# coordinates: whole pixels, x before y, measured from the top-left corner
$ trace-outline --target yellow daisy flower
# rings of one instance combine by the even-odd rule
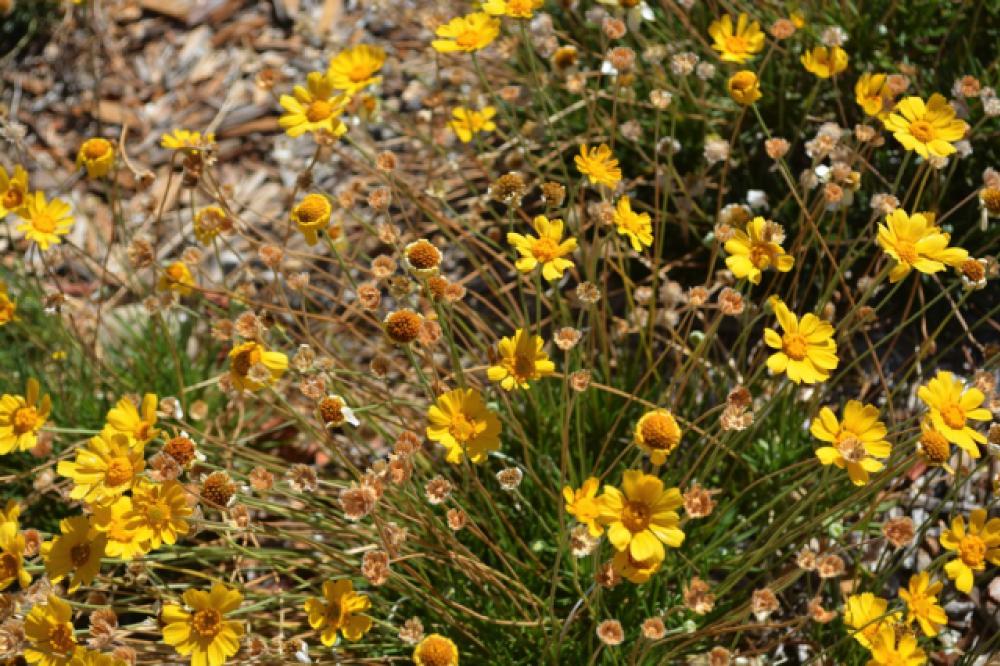
[[[24,568],[25,537],[20,532],[18,522],[16,520],[0,521],[0,591],[4,590],[16,581],[22,590],[26,590],[31,582],[31,576]]]
[[[929,418],[925,418],[920,422],[921,434],[917,444],[918,452],[929,465],[941,467],[953,475],[955,470],[947,463],[951,454],[949,441],[941,433],[937,432]]]
[[[881,117],[891,104],[891,95],[886,84],[887,75],[883,73],[874,73],[866,72],[860,76],[855,85],[855,98],[857,103],[867,115]]]
[[[59,474],[73,480],[74,486],[70,493],[70,498],[92,503],[114,498],[131,489],[145,465],[144,454],[144,443],[136,440],[126,433],[106,429],[89,440],[87,444],[77,450],[75,461],[63,460],[58,463],[57,470]]]
[[[800,59],[805,69],[821,79],[829,78],[844,71],[848,64],[848,53],[838,46],[829,47],[819,46],[803,54]]]
[[[916,637],[908,633],[899,634],[893,626],[881,626],[871,644],[871,659],[867,662],[867,666],[922,666],[928,663],[926,653],[919,647]]]
[[[723,61],[739,63],[745,62],[763,49],[765,38],[757,21],[750,22],[746,14],[740,13],[734,30],[732,17],[727,14],[712,22],[709,27],[708,31],[714,42],[712,48],[720,53],[720,57]]]
[[[447,462],[454,464],[461,462],[464,453],[473,463],[480,463],[486,460],[487,454],[500,448],[499,436],[502,428],[501,423],[497,415],[487,407],[480,393],[474,389],[464,389],[460,388],[441,394],[427,412],[428,423],[426,434],[429,440],[439,443],[447,449]]]
[[[612,558],[612,567],[615,572],[633,584],[642,584],[646,582],[661,568],[663,560],[655,557],[640,561],[633,558],[630,551],[631,550],[616,551]]]
[[[576,168],[582,175],[586,176],[591,184],[601,184],[613,189],[620,181],[622,176],[618,161],[614,156],[609,146],[603,143],[592,149],[580,144],[580,154],[574,157]]]
[[[621,197],[617,202],[613,216],[613,221],[619,234],[627,237],[634,251],[641,252],[643,247],[648,247],[652,245],[653,239],[651,219],[649,213],[635,213],[631,207],[630,199],[627,195]]]
[[[148,547],[151,551],[157,549],[164,543],[170,545],[175,544],[178,537],[187,534],[190,528],[186,519],[194,513],[187,500],[187,493],[182,484],[174,480],[155,483],[146,479],[140,479],[133,488],[131,511],[125,515],[129,529],[141,530],[147,533]]]
[[[815,438],[833,445],[819,448],[815,453],[823,465],[834,465],[841,469],[846,469],[850,478],[855,485],[864,485],[869,481],[869,474],[881,471],[885,466],[875,458],[887,459],[891,452],[891,445],[884,439],[887,433],[886,427],[878,420],[879,410],[873,405],[866,405],[851,399],[845,406],[842,421],[838,421],[833,411],[827,407],[822,408],[818,416],[811,424],[810,431]]]
[[[783,236],[783,229],[778,225],[759,216],[747,223],[746,231],[735,229],[732,237],[723,246],[729,255],[725,261],[727,267],[739,279],[747,279],[753,284],[760,284],[763,271],[773,267],[780,272],[788,272],[794,267],[794,258],[786,253],[776,238]]]
[[[164,148],[171,150],[193,153],[197,154],[201,150],[209,150],[214,149],[215,143],[215,137],[214,133],[207,133],[203,136],[200,132],[181,129],[175,129],[170,133],[166,133],[162,135],[160,145]]]
[[[79,647],[74,653],[72,658],[69,663],[69,666],[129,666],[128,662],[111,654],[105,654],[85,648]]]
[[[72,609],[68,603],[60,599],[54,594],[49,594],[46,603],[38,603],[33,606],[24,621],[24,632],[27,643],[23,655],[27,663],[39,666],[66,666],[77,649],[72,620]]]
[[[416,646],[412,655],[415,666],[459,666],[459,652],[454,642],[448,638],[439,634],[433,633],[423,638]]]
[[[607,484],[600,498],[601,512],[600,520],[606,526],[609,541],[617,551],[627,550],[635,561],[662,560],[665,556],[664,543],[675,548],[682,546],[685,536],[679,525],[679,517],[675,510],[684,504],[678,488],[664,489],[661,479],[637,470],[626,470],[623,477],[621,490]]]
[[[899,611],[887,615],[888,601],[868,592],[851,595],[846,600],[844,611],[844,622],[851,628],[857,630],[851,635],[864,647],[869,649],[883,627],[892,628],[902,620],[902,615]]]
[[[254,392],[277,381],[284,373],[288,366],[288,359],[286,355],[280,352],[269,350],[258,342],[248,341],[235,346],[229,353],[230,363],[230,378],[234,386],[240,389]],[[254,370],[259,364],[266,372]]]
[[[51,398],[47,394],[39,400],[40,386],[36,379],[30,377],[26,383],[25,396],[5,394],[0,398],[0,455],[8,454],[14,451],[25,451],[35,447],[38,433],[45,424],[51,410]]]
[[[480,50],[491,44],[500,33],[500,20],[485,13],[475,12],[462,17],[456,17],[436,29],[435,34],[442,39],[433,40],[431,45],[437,51],[442,53],[457,52],[472,52]]]
[[[570,486],[565,486],[562,491],[566,512],[575,517],[578,522],[587,526],[591,535],[595,537],[600,536],[604,531],[599,522],[601,511],[601,505],[597,498],[600,482],[598,478],[590,477],[584,481],[580,488],[575,490]]]
[[[0,326],[6,325],[15,319],[17,307],[17,303],[10,298],[6,283],[0,280]]]
[[[15,165],[13,175],[9,175],[4,167],[0,165],[0,219],[10,213],[14,213],[23,217],[27,217],[27,204],[29,196],[29,187],[28,174],[22,165]]]
[[[294,86],[293,95],[282,95],[278,101],[287,112],[279,118],[279,124],[290,137],[297,137],[307,132],[326,132],[337,138],[347,132],[347,126],[340,120],[339,116],[348,100],[347,96],[334,93],[335,88],[329,76],[320,72],[310,72],[307,76],[307,86]]]
[[[503,390],[524,389],[530,388],[530,382],[551,375],[555,370],[555,366],[543,349],[544,342],[541,337],[532,335],[524,329],[517,329],[513,337],[503,337],[498,346],[500,357],[495,365],[489,367],[487,374],[490,381],[499,382]]]
[[[95,528],[88,516],[77,516],[63,519],[60,523],[60,534],[51,541],[43,544],[41,552],[49,579],[54,583],[61,581],[65,577],[70,576],[68,592],[73,593],[81,584],[90,585],[100,570],[101,558],[104,554],[107,543],[107,536]]]
[[[106,557],[118,558],[125,561],[129,561],[148,552],[149,531],[137,525],[133,526],[129,521],[128,516],[133,509],[132,499],[127,496],[123,496],[109,503],[99,503],[92,508],[93,527],[106,535],[107,541],[104,553]]]
[[[634,434],[635,443],[650,456],[653,465],[662,465],[679,444],[682,434],[681,430],[675,418],[671,412],[665,409],[655,409],[645,413],[636,424]]]
[[[911,575],[906,589],[900,589],[898,593],[900,597],[907,605],[907,622],[918,622],[925,636],[931,637],[936,636],[940,631],[941,627],[948,623],[948,617],[945,611],[938,603],[937,596],[944,586],[940,581],[931,582],[930,574],[926,571]]]
[[[105,177],[112,169],[115,159],[114,145],[106,139],[99,137],[86,139],[79,149],[76,162],[78,168],[82,167],[86,169],[88,178],[95,179]]]
[[[945,270],[946,266],[958,266],[969,257],[967,251],[957,247],[948,247],[950,236],[935,225],[930,215],[925,213],[915,213],[910,215],[898,208],[886,216],[886,223],[879,225],[877,240],[881,248],[897,262],[891,270],[889,276],[890,282],[897,282],[907,276],[912,269],[929,274]]]
[[[959,515],[953,518],[950,530],[943,531],[940,537],[940,543],[946,550],[955,551],[958,557],[945,564],[945,571],[949,579],[955,580],[956,589],[966,594],[971,591],[974,581],[974,573],[984,571],[986,562],[1000,566],[1000,518],[987,519],[987,511],[983,509],[974,509],[969,516],[969,525],[967,530],[964,519]]]
[[[942,95],[934,93],[926,103],[919,97],[913,96],[902,99],[883,122],[886,128],[894,133],[895,138],[908,150],[915,151],[926,160],[929,156],[945,157],[957,151],[953,144],[961,139],[969,127],[964,121],[956,119],[956,112]]]
[[[325,195],[316,193],[309,193],[301,201],[292,208],[291,219],[305,238],[307,245],[314,246],[319,240],[318,233],[324,231],[329,225],[332,212],[332,206],[330,201]]]
[[[951,442],[962,448],[974,458],[979,458],[980,454],[976,442],[986,444],[986,437],[968,425],[969,421],[988,421],[992,418],[990,411],[982,406],[986,396],[977,388],[964,389],[962,382],[950,372],[938,371],[935,377],[918,389],[918,397],[930,408],[930,418],[935,430]]]
[[[196,284],[195,279],[187,264],[182,261],[174,261],[165,267],[158,280],[157,287],[160,291],[172,291],[183,297],[191,295],[193,288]]]
[[[221,232],[228,231],[232,228],[232,220],[223,208],[213,205],[200,209],[195,215],[193,221],[193,228],[196,239],[204,245],[209,245]]]
[[[777,301],[774,306],[776,316],[784,333],[780,336],[774,329],[764,329],[764,341],[769,347],[778,350],[767,359],[767,367],[772,374],[785,373],[792,382],[811,384],[827,380],[839,362],[836,343],[833,339],[834,329],[831,324],[820,319],[811,313],[804,315],[800,321],[787,307],[783,302]]]
[[[538,237],[511,232],[507,233],[507,240],[521,256],[515,263],[517,269],[523,273],[530,273],[541,263],[543,277],[549,281],[554,281],[562,277],[565,270],[573,266],[573,262],[565,257],[577,248],[577,239],[571,236],[562,241],[564,226],[562,219],[550,220],[542,214],[534,218],[533,225]]]
[[[181,596],[187,609],[177,604],[166,604],[161,613],[163,639],[166,644],[174,647],[178,654],[191,657],[191,666],[220,666],[240,650],[240,639],[244,633],[244,624],[240,621],[225,619],[225,615],[239,608],[243,598],[242,593],[216,581],[209,591],[189,589]]]
[[[541,8],[543,4],[543,0],[485,0],[482,5],[482,10],[486,13],[492,16],[507,16],[513,18],[529,19],[533,17],[534,10]]]
[[[157,394],[146,392],[138,408],[129,397],[122,397],[107,414],[107,428],[129,435],[139,442],[145,444],[157,436],[160,431],[156,429],[158,401]]]
[[[485,106],[480,111],[463,107],[457,107],[452,110],[453,119],[448,124],[462,143],[469,143],[477,132],[493,132],[496,128],[496,124],[492,119],[496,113],[496,109],[492,106]]]
[[[37,243],[40,250],[45,251],[52,245],[61,243],[61,237],[68,234],[74,223],[74,218],[70,214],[70,205],[56,197],[47,203],[44,193],[38,191],[28,195],[26,208],[23,222],[17,227],[18,231],[24,232],[26,239]]]
[[[331,59],[327,72],[327,76],[334,89],[343,90],[348,95],[352,95],[369,86],[377,84],[381,81],[381,76],[374,76],[384,65],[386,58],[386,53],[382,48],[365,44],[359,44],[343,50]]]
[[[759,80],[754,72],[747,70],[741,70],[732,75],[728,80],[727,85],[727,89],[730,96],[734,101],[741,105],[746,106],[752,104],[762,97],[759,86]]]
[[[304,609],[308,616],[309,625],[314,629],[321,630],[321,640],[324,645],[331,646],[335,643],[339,631],[348,641],[356,641],[362,638],[372,627],[372,618],[357,613],[370,610],[371,604],[369,596],[355,592],[350,579],[323,582],[323,598],[310,598],[305,601]]]

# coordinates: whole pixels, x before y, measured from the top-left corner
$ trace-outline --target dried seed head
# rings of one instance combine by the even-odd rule
[[[425,493],[430,504],[434,505],[438,505],[447,500],[453,489],[452,483],[443,477],[439,475],[430,480],[425,486]]]
[[[264,468],[259,466],[252,469],[248,476],[249,482],[252,489],[257,492],[264,492],[269,490],[273,487],[274,481],[274,475]]]
[[[653,617],[645,620],[641,626],[641,632],[644,638],[655,641],[663,638],[667,632],[663,620],[659,617]]]
[[[770,159],[777,161],[786,155],[790,148],[790,144],[786,139],[779,137],[776,137],[765,140],[765,151]]]
[[[365,552],[363,556],[361,571],[363,575],[371,585],[376,586],[382,585],[387,581],[390,571],[389,556],[385,551],[379,550]]]
[[[236,485],[225,471],[216,471],[207,476],[202,482],[201,497],[209,506],[219,509],[226,508],[234,500],[237,489]]]
[[[702,615],[709,613],[713,610],[715,601],[715,595],[711,593],[708,584],[697,576],[692,578],[689,584],[684,587],[683,592],[683,600],[686,607],[697,614]]]
[[[357,298],[362,307],[370,311],[377,310],[381,302],[381,292],[375,283],[369,282],[358,285],[357,291]]]
[[[196,457],[196,447],[194,441],[185,436],[177,436],[168,440],[164,446],[163,452],[171,457],[182,467],[186,467],[194,461]]]
[[[845,568],[845,564],[842,558],[835,554],[825,554],[817,559],[817,566],[816,570],[821,578],[834,578],[843,575]]]
[[[374,489],[366,485],[358,487],[345,488],[341,492],[339,498],[340,503],[348,520],[357,521],[362,519],[373,511],[377,502],[377,495]]]
[[[752,592],[751,603],[751,609],[756,618],[761,622],[765,621],[770,615],[779,610],[780,605],[776,596],[771,589],[766,588],[757,589]]]
[[[558,207],[562,205],[565,199],[566,190],[562,184],[551,181],[547,181],[541,185],[541,197],[546,206],[551,207]]]
[[[457,508],[452,508],[447,511],[446,516],[447,524],[452,531],[460,531],[465,527],[468,521],[468,516],[464,510]]]
[[[621,644],[624,640],[624,632],[621,623],[616,620],[605,620],[599,624],[596,630],[597,635],[601,642],[609,646],[616,646]]]
[[[882,531],[886,539],[896,548],[901,548],[906,546],[913,542],[915,535],[915,531],[914,524],[911,518],[905,516],[891,519],[884,524]]]
[[[575,347],[579,342],[582,335],[580,331],[571,327],[563,327],[557,331],[554,337],[554,341],[557,347],[564,351],[569,351]]]
[[[402,309],[388,314],[384,321],[384,330],[389,339],[398,344],[408,344],[416,340],[421,330],[424,319],[421,315],[409,309]]]
[[[683,494],[683,503],[685,511],[691,518],[703,518],[711,515],[716,505],[712,497],[714,491],[709,491],[696,483]]]
[[[397,266],[396,262],[390,257],[386,255],[378,255],[372,262],[371,273],[378,279],[384,279],[392,275],[396,272]]]
[[[496,477],[502,490],[510,492],[518,488],[523,478],[523,473],[518,467],[505,468],[496,473]]]
[[[398,633],[400,640],[410,645],[414,645],[420,642],[424,636],[424,631],[422,623],[417,617],[413,617],[404,622]]]
[[[498,178],[490,187],[488,191],[488,196],[492,199],[509,206],[520,206],[522,199],[527,191],[527,184],[522,174],[512,171]]]
[[[293,491],[301,493],[306,492],[311,493],[316,491],[318,487],[318,480],[316,472],[312,467],[304,464],[294,464],[286,473],[289,485]]]
[[[384,151],[377,154],[375,162],[377,168],[384,172],[391,173],[397,168],[398,162],[396,154],[390,151]]]
[[[384,212],[389,209],[392,200],[391,191],[388,187],[380,186],[370,192],[367,201],[368,205],[375,211]]]

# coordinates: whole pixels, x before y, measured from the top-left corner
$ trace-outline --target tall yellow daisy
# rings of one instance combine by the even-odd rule
[[[27,203],[29,196],[29,183],[27,171],[20,165],[15,165],[13,174],[9,174],[4,167],[0,165],[0,218],[12,213],[25,217],[27,213]]]
[[[149,531],[141,526],[130,524],[128,516],[133,509],[132,499],[127,496],[122,496],[113,501],[96,504],[93,508],[92,512],[94,528],[105,534],[107,540],[104,555],[108,557],[118,558],[125,561],[129,561],[148,552]]]
[[[486,106],[479,110],[462,107],[457,107],[452,110],[452,119],[447,123],[462,143],[469,143],[477,132],[493,132],[496,128],[496,123],[492,120],[496,113],[495,106]]]
[[[894,627],[880,624],[878,633],[873,637],[870,649],[872,658],[867,662],[867,666],[922,666],[927,663],[927,655],[919,645],[916,637],[909,633],[899,633]]]
[[[838,421],[833,411],[827,407],[822,408],[818,416],[811,424],[810,431],[816,439],[833,444],[816,450],[816,455],[823,465],[834,465],[841,469],[846,469],[851,480],[856,486],[868,483],[870,473],[881,471],[885,466],[876,458],[887,459],[891,452],[891,445],[884,439],[888,431],[879,418],[879,409],[873,405],[864,405],[856,400],[849,400],[845,406],[842,420]]]
[[[820,78],[829,78],[845,70],[848,64],[848,54],[839,46],[828,47],[819,45],[801,56],[801,61],[806,70]]]
[[[60,599],[54,594],[49,594],[45,603],[38,603],[33,606],[24,621],[24,632],[27,643],[24,650],[24,657],[27,663],[42,666],[66,666],[78,648],[74,635],[72,620],[72,609],[68,603]]]
[[[724,15],[710,24],[708,31],[713,40],[712,48],[718,52],[723,61],[739,63],[745,62],[761,51],[765,42],[765,37],[757,21],[750,21],[746,14],[741,13],[738,18],[734,29],[732,17],[728,14]]]
[[[104,177],[110,172],[114,164],[115,156],[114,147],[112,143],[106,139],[99,137],[86,139],[79,149],[76,162],[78,167],[86,168],[88,178],[95,179]]]
[[[883,627],[892,628],[902,620],[902,612],[887,613],[888,601],[869,592],[851,595],[846,600],[844,611],[844,622],[855,631],[852,636],[864,647],[871,649],[872,643]]]
[[[499,436],[502,426],[498,416],[486,406],[480,393],[474,389],[463,389],[459,388],[439,395],[427,414],[428,424],[426,431],[427,438],[438,443],[447,449],[447,461],[453,464],[460,463],[464,454],[474,463],[480,463],[486,460],[487,454],[500,448]]]
[[[883,73],[874,73],[866,72],[860,76],[855,85],[855,96],[856,102],[868,116],[882,116],[884,111],[888,109],[891,104],[891,95],[887,86],[887,75]]]
[[[260,343],[253,341],[247,341],[236,346],[229,352],[230,364],[230,378],[234,386],[240,389],[254,392],[274,383],[283,375],[288,366],[288,359],[286,355],[280,352],[269,350]]]
[[[175,604],[165,604],[161,614],[163,639],[166,644],[174,647],[178,654],[191,657],[191,666],[220,666],[239,651],[241,638],[244,632],[244,624],[240,621],[225,619],[226,614],[238,609],[244,598],[240,592],[216,581],[209,591],[189,589],[181,596],[186,607]]]
[[[374,85],[381,81],[381,77],[375,75],[385,63],[386,53],[382,48],[365,44],[359,44],[343,50],[331,59],[327,72],[327,76],[335,89],[342,90],[348,95],[352,95],[369,86]]]
[[[42,251],[48,250],[50,246],[61,243],[61,237],[69,233],[74,223],[74,219],[70,214],[70,205],[58,198],[47,201],[44,194],[40,190],[28,195],[26,207],[23,216],[24,220],[16,229],[23,232],[27,240],[35,242]]]
[[[564,222],[559,219],[550,220],[542,214],[534,218],[533,225],[538,237],[511,232],[507,233],[507,240],[521,256],[515,263],[517,269],[523,273],[530,273],[541,263],[543,277],[549,281],[554,281],[562,277],[565,270],[573,266],[573,262],[565,257],[573,252],[577,246],[577,238],[569,237],[563,240]]]
[[[412,660],[416,666],[459,666],[459,654],[457,646],[451,639],[436,633],[432,633],[423,638],[415,647],[412,656]]]
[[[437,51],[442,53],[457,52],[471,52],[481,50],[494,41],[500,32],[500,21],[496,18],[482,12],[475,12],[462,17],[457,17],[438,27],[434,33],[441,39],[433,40],[431,45]]]
[[[736,103],[745,106],[751,105],[761,98],[762,94],[760,91],[759,80],[755,73],[749,70],[742,70],[733,74],[727,81],[727,89],[730,96]]]
[[[747,279],[753,284],[760,284],[763,271],[772,267],[781,272],[789,272],[794,265],[794,258],[786,253],[780,244],[780,240],[784,235],[784,231],[780,225],[758,216],[747,223],[746,230],[734,230],[733,237],[726,241],[724,248],[729,255],[725,261],[728,268],[739,279]]]
[[[33,448],[37,442],[37,434],[45,424],[51,410],[51,398],[47,394],[39,400],[40,386],[36,379],[31,378],[27,379],[25,396],[5,394],[0,398],[0,455],[7,454],[16,451],[24,451]]]
[[[665,409],[655,409],[645,413],[636,424],[634,434],[635,443],[650,456],[651,462],[655,465],[662,465],[666,459],[679,445],[682,433],[676,419],[670,411]]]
[[[307,598],[304,609],[308,616],[309,625],[314,629],[321,631],[321,640],[324,645],[330,646],[336,643],[338,632],[350,641],[358,641],[371,629],[373,619],[361,613],[370,609],[371,603],[368,596],[354,591],[352,582],[349,578],[334,581],[324,581],[323,586],[323,598]]]
[[[967,251],[957,247],[949,247],[950,236],[935,225],[931,215],[926,213],[916,213],[909,215],[901,209],[897,208],[886,217],[885,224],[879,224],[877,240],[881,248],[896,262],[889,274],[890,282],[895,283],[907,276],[912,269],[929,274],[945,270],[947,266],[957,267],[969,257]]]
[[[940,631],[941,627],[948,623],[948,617],[945,611],[938,603],[937,595],[943,589],[943,584],[939,581],[931,582],[931,576],[926,570],[910,576],[907,589],[901,588],[898,594],[907,606],[907,622],[917,622],[926,636],[931,637],[936,636]]]
[[[332,205],[330,201],[325,195],[318,193],[309,193],[291,209],[291,219],[305,238],[307,245],[311,246],[316,245],[319,239],[318,234],[326,229],[329,225],[332,212]]]
[[[767,358],[767,367],[771,373],[785,373],[792,382],[811,384],[827,380],[839,362],[836,343],[833,339],[834,329],[831,324],[820,319],[811,313],[804,315],[800,321],[787,307],[783,302],[777,301],[774,306],[776,316],[783,331],[781,335],[773,329],[764,329],[764,341],[769,347],[779,350]]]
[[[637,213],[632,209],[629,196],[625,195],[618,200],[613,216],[613,221],[619,234],[627,237],[634,251],[641,252],[643,248],[651,246],[653,239],[651,218],[648,213]]]
[[[125,516],[129,528],[144,531],[151,551],[157,549],[164,543],[171,545],[175,544],[178,537],[187,534],[190,528],[186,519],[193,514],[193,509],[189,503],[187,493],[182,484],[174,480],[155,483],[146,479],[140,479],[133,488],[131,509]]]
[[[662,560],[665,555],[664,544],[675,548],[682,546],[685,536],[679,525],[679,517],[675,510],[684,504],[678,488],[664,489],[661,479],[637,470],[626,470],[623,475],[622,488],[606,485],[600,498],[601,510],[601,521],[607,528],[608,539],[617,551],[628,550],[632,558],[637,561]]]
[[[179,260],[170,263],[162,271],[157,282],[157,289],[160,291],[172,291],[182,297],[188,296],[193,293],[193,288],[196,284],[195,278],[190,269],[185,262]]]
[[[16,582],[19,584],[22,590],[26,590],[31,582],[31,576],[24,568],[25,537],[20,532],[17,520],[0,521],[0,592]]]
[[[489,368],[487,374],[490,381],[499,382],[503,390],[524,389],[530,388],[530,382],[551,375],[555,370],[555,366],[543,349],[544,342],[541,337],[532,335],[524,329],[517,329],[513,337],[503,337],[498,344],[499,358],[496,363]]]
[[[215,142],[215,137],[214,133],[208,133],[203,136],[201,132],[182,129],[175,129],[170,133],[166,133],[161,136],[161,146],[166,149],[188,153],[198,153],[202,150],[209,150],[214,148]]]
[[[54,584],[69,576],[70,580],[68,591],[72,593],[82,584],[89,585],[100,571],[101,558],[106,550],[107,536],[95,528],[88,516],[77,516],[63,519],[60,523],[60,535],[42,545],[42,554],[47,575]]]
[[[969,515],[969,524],[967,528],[961,515],[952,518],[951,529],[942,531],[939,542],[945,549],[956,552],[957,557],[945,564],[945,571],[949,579],[954,580],[956,588],[967,595],[973,587],[975,573],[984,571],[987,562],[1000,566],[1000,518],[987,519],[987,510],[980,508],[972,511]]]
[[[942,95],[934,92],[926,103],[920,98],[915,96],[907,97],[899,102],[891,114],[883,121],[886,128],[894,133],[894,137],[908,150],[914,151],[926,159],[931,156],[945,157],[957,151],[953,144],[961,139],[969,127],[964,121],[956,119],[956,112]]]
[[[600,536],[604,530],[599,521],[601,510],[601,505],[597,498],[600,482],[596,477],[587,478],[579,489],[574,489],[570,486],[565,486],[562,491],[565,502],[565,510],[579,522],[587,526],[591,535],[595,537]]]
[[[113,430],[130,435],[137,441],[146,444],[161,432],[155,427],[157,420],[158,399],[156,393],[146,393],[141,400],[141,404],[138,408],[129,397],[122,397],[107,414],[107,427]]]
[[[279,124],[290,137],[297,137],[308,132],[314,133],[325,132],[337,138],[347,132],[347,128],[339,117],[348,100],[346,96],[336,93],[333,83],[324,72],[310,72],[307,76],[306,86],[295,85],[292,95],[281,95],[279,102],[286,112],[279,119]]]
[[[646,582],[661,568],[663,560],[652,557],[645,560],[637,560],[632,557],[630,550],[616,551],[612,558],[612,569],[618,574],[633,584],[642,584]]]
[[[618,161],[608,145],[602,143],[597,147],[589,148],[585,145],[580,144],[580,154],[574,157],[574,161],[578,171],[587,178],[591,184],[598,184],[613,188],[618,184],[622,176]]]
[[[109,429],[105,429],[77,450],[75,461],[63,460],[58,463],[57,470],[59,474],[72,480],[75,484],[70,493],[71,498],[92,503],[114,498],[131,489],[145,465],[144,454],[144,443],[136,440],[129,434]]]
[[[507,16],[512,18],[529,19],[533,17],[534,10],[541,8],[543,4],[543,0],[485,0],[482,5],[482,10],[486,13],[493,16]]]
[[[938,371],[936,376],[918,389],[918,397],[930,408],[930,418],[935,430],[951,442],[962,448],[974,458],[981,457],[976,443],[986,444],[986,437],[969,426],[969,421],[988,421],[992,418],[990,411],[982,406],[986,396],[976,387],[965,389],[961,381],[948,371]]]
[[[17,304],[10,296],[6,283],[0,280],[0,326],[6,325],[15,319]]]

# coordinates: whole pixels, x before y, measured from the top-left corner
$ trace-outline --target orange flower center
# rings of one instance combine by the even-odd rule
[[[258,348],[256,346],[242,351],[232,358],[231,365],[232,370],[238,375],[246,377],[251,367],[260,361],[261,354]]]
[[[939,433],[933,430],[926,430],[920,438],[921,450],[925,457],[930,461],[937,464],[942,464],[947,460],[950,449],[947,439]]]
[[[457,45],[463,48],[475,48],[478,44],[478,40],[479,34],[477,30],[467,29],[455,37],[455,40]]]
[[[956,429],[960,429],[964,428],[966,421],[965,413],[961,406],[955,403],[951,403],[940,409],[942,419],[949,428]]]
[[[343,613],[342,607],[339,599],[329,601],[325,610],[325,614],[328,621],[333,624],[339,626],[342,619]]]
[[[160,503],[157,503],[152,505],[147,509],[146,514],[147,521],[154,526],[159,526],[166,522],[170,512],[167,507]]]
[[[182,466],[186,465],[194,459],[195,455],[195,446],[193,441],[186,437],[178,436],[169,440],[164,447],[164,451]]]
[[[471,421],[463,414],[456,414],[452,416],[449,433],[459,442],[465,442],[472,438],[475,433],[475,424]]]
[[[649,448],[663,450],[668,452],[676,447],[679,441],[677,425],[670,416],[660,413],[654,413],[644,418],[640,431],[644,442]]]
[[[222,616],[217,610],[211,609],[201,609],[193,614],[191,622],[193,629],[201,636],[207,638],[214,638],[221,630],[221,624]]]
[[[13,554],[3,551],[0,555],[0,583],[11,580],[17,577],[19,561]]]
[[[773,252],[768,243],[758,242],[751,243],[750,254],[750,259],[754,266],[761,270],[768,268],[772,262],[772,258]]]
[[[74,566],[78,568],[87,563],[90,558],[91,552],[91,547],[89,543],[78,543],[71,548],[69,554],[70,560]]]
[[[107,485],[112,486],[122,485],[132,479],[133,473],[132,463],[125,457],[114,457],[108,463],[108,467],[105,477]]]
[[[647,528],[650,522],[651,514],[650,507],[646,504],[642,502],[630,501],[626,501],[623,507],[621,519],[622,523],[630,532],[635,533],[641,532]]]
[[[787,332],[782,338],[782,351],[790,358],[799,362],[807,357],[808,345],[806,338],[801,333],[795,332]]]
[[[959,268],[965,278],[974,283],[979,282],[987,276],[982,262],[974,258],[964,261]]]
[[[898,240],[896,244],[896,251],[902,261],[908,264],[914,264],[918,259],[918,254],[916,249],[914,243],[906,240]]]
[[[744,53],[747,49],[747,41],[741,36],[737,35],[733,35],[725,38],[724,42],[725,50],[734,53]]]
[[[548,263],[559,256],[559,247],[556,242],[546,237],[537,239],[532,243],[531,252],[535,259],[542,263]]]
[[[328,203],[322,195],[310,194],[305,197],[296,207],[295,211],[300,223],[309,224],[319,222],[325,218],[328,213]]]
[[[85,142],[83,149],[85,156],[90,159],[95,160],[105,156],[110,150],[110,144],[106,140],[100,139],[96,139]]]
[[[12,419],[12,424],[15,434],[23,434],[33,430],[36,426],[39,420],[37,410],[32,406],[26,405],[15,410]]]
[[[31,223],[35,230],[42,233],[53,233],[56,228],[56,221],[54,217],[47,213],[39,213],[32,218]]]
[[[532,377],[535,373],[535,364],[534,353],[530,354],[515,354],[513,361],[513,374],[520,378],[527,378]]]
[[[861,440],[851,434],[847,434],[842,437],[838,436],[836,444],[836,448],[843,458],[849,462],[854,463],[860,462],[866,455],[866,451]]]
[[[345,419],[343,412],[344,405],[343,401],[335,397],[324,397],[319,404],[319,409],[321,417],[326,424],[335,425],[340,425]]]
[[[980,193],[980,197],[983,205],[989,213],[996,215],[1000,214],[1000,189],[996,188],[984,188]]]
[[[531,0],[508,0],[507,6],[508,14],[517,17],[527,17],[531,16],[533,8]]]
[[[431,269],[437,267],[440,261],[440,252],[430,243],[426,241],[416,241],[407,251],[407,258],[412,266],[419,270]]]
[[[333,106],[326,100],[314,100],[309,106],[306,111],[306,116],[309,121],[314,123],[323,121],[331,117],[333,113]]]
[[[358,83],[369,78],[373,71],[371,66],[366,62],[358,62],[353,65],[348,75],[351,81],[355,83]]]
[[[432,635],[423,640],[417,648],[417,653],[420,658],[420,662],[425,666],[451,666],[456,663],[456,657],[454,649],[448,640],[438,636]]]
[[[55,652],[62,654],[68,654],[73,652],[76,648],[77,644],[73,637],[71,626],[67,623],[56,625],[49,631],[49,642]]]
[[[935,134],[933,126],[928,121],[918,120],[910,123],[909,128],[909,133],[920,142],[927,143],[931,141],[935,138]]]
[[[24,201],[24,192],[19,187],[12,183],[3,198],[3,206],[9,210],[15,209],[21,206]]]
[[[978,569],[984,567],[984,560],[987,549],[985,542],[976,535],[966,534],[959,544],[958,551],[959,556],[962,562],[971,568]]]

